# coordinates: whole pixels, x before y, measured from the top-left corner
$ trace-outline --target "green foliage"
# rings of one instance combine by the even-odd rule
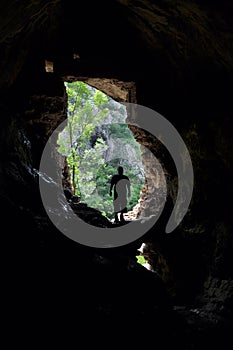
[[[133,135],[132,131],[131,131],[126,123],[115,123],[117,124],[112,124],[109,126],[110,136],[111,138],[120,139],[121,141],[122,147],[129,145],[135,150],[137,155],[137,158],[140,162],[141,158],[141,153],[139,144],[136,141]]]
[[[147,263],[147,262],[143,255],[138,255],[137,257],[136,255],[137,260],[137,264],[138,263],[142,265],[146,263]]]
[[[95,128],[97,123],[105,119],[109,110],[103,106],[108,102],[107,96],[101,92],[88,86],[88,85],[79,81],[72,83],[65,83],[68,99],[68,118],[67,125],[63,131],[58,137],[58,152],[67,156],[67,160],[70,168],[72,182],[74,193],[80,195],[82,198],[81,188],[85,189],[86,193],[90,193],[94,185],[93,182],[91,185],[92,177],[89,171],[84,166],[84,164],[95,164],[97,167],[102,161],[101,157],[106,149],[106,145],[105,145],[99,141],[96,147],[90,149],[90,137]],[[90,180],[85,182],[85,187],[81,186],[84,178]]]
[[[88,206],[99,209],[104,215],[111,219],[113,218],[113,198],[109,195],[110,181],[112,175],[116,173],[119,165],[124,166],[124,173],[129,177],[131,184],[131,196],[128,202],[128,210],[130,210],[137,204],[142,186],[144,182],[143,169],[137,164],[132,164],[132,160],[119,159],[115,159],[106,164],[105,156],[109,145],[100,137],[95,136],[93,142],[93,135],[97,135],[96,130],[100,126],[102,132],[108,135],[108,138],[119,138],[123,148],[124,147],[131,145],[136,152],[137,158],[140,164],[141,157],[140,148],[127,124],[122,123],[126,114],[125,107],[115,102],[100,91],[93,88],[82,82],[77,81],[73,83],[65,83],[68,99],[68,112],[67,125],[64,129],[58,136],[58,152],[66,156],[70,170],[73,189],[74,194],[81,196],[81,200],[85,202]],[[121,122],[118,124],[109,124],[105,122],[110,113],[115,123]]]

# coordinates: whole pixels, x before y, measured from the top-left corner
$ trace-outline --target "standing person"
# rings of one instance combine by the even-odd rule
[[[110,196],[112,196],[112,189],[114,189],[114,198],[113,202],[115,217],[115,223],[119,222],[118,214],[120,214],[120,220],[121,222],[125,222],[125,220],[123,216],[123,213],[127,212],[127,194],[129,198],[131,194],[130,187],[130,182],[128,176],[127,176],[123,174],[124,170],[122,166],[118,166],[118,174],[113,175],[111,179],[110,186]]]

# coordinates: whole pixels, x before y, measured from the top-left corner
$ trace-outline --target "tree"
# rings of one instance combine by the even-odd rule
[[[58,152],[66,156],[70,168],[72,185],[74,194],[82,195],[80,185],[80,181],[83,177],[85,170],[84,165],[90,162],[90,156],[98,162],[97,159],[102,160],[100,156],[106,149],[106,145],[98,139],[98,146],[91,149],[90,142],[90,137],[96,126],[100,122],[107,116],[108,110],[105,106],[108,101],[107,96],[100,91],[95,89],[80,81],[77,81],[73,83],[65,83],[68,99],[68,112],[67,125],[63,131],[58,137]],[[87,173],[85,178],[87,179]]]
[[[68,113],[67,124],[63,131],[58,135],[58,152],[66,156],[71,175],[71,180],[74,194],[81,196],[81,200],[85,202],[88,206],[99,209],[102,213],[110,219],[114,217],[113,208],[113,201],[109,194],[109,185],[111,177],[116,171],[118,165],[122,165],[129,176],[131,181],[131,197],[128,204],[129,211],[137,204],[141,189],[144,182],[144,175],[141,160],[140,146],[136,141],[131,131],[125,121],[127,116],[126,108],[106,95],[82,82],[75,82],[73,83],[65,83],[68,99]],[[112,152],[119,156],[109,161],[109,151],[113,144],[115,144],[115,140],[119,140],[116,144],[117,149],[111,149]]]

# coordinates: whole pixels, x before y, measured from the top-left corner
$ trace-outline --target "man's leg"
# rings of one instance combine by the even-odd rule
[[[125,207],[122,211],[121,209],[120,216],[120,220],[121,222],[125,222],[127,220],[124,219],[124,215],[123,215],[125,211]]]
[[[115,216],[115,223],[118,223],[119,221],[118,215],[119,211],[118,205],[116,201],[114,199],[113,203]]]
[[[124,216],[123,214],[127,212],[127,202],[126,198],[122,196],[120,206],[121,207],[120,214],[120,220],[121,222],[125,222]]]
[[[118,223],[119,222],[118,213],[119,212],[115,212],[115,223]]]

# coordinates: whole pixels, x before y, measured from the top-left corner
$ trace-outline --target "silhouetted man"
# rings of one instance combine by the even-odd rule
[[[123,222],[125,221],[123,215],[124,212],[127,212],[127,194],[129,198],[131,194],[130,187],[130,183],[129,178],[125,175],[123,173],[123,167],[119,166],[118,169],[118,174],[113,175],[111,179],[110,186],[110,196],[112,196],[112,190],[114,187],[114,201],[113,201],[115,217],[115,222],[118,223],[119,221],[118,215],[120,212],[120,221]]]

